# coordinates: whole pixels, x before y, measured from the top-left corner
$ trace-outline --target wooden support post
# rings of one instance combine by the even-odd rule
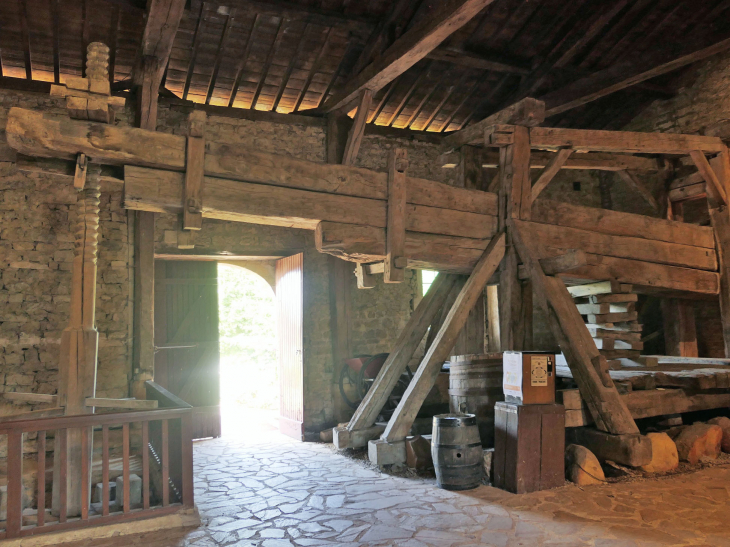
[[[598,428],[613,434],[637,434],[638,429],[626,406],[622,401],[609,375],[606,360],[599,352],[566,287],[560,278],[545,276],[538,259],[539,253],[535,247],[535,242],[523,237],[518,223],[515,223],[512,234],[513,242],[529,271],[538,301],[548,316],[548,323],[565,356],[570,368]]]
[[[377,376],[373,384],[360,404],[346,427],[351,437],[353,432],[366,429],[374,424],[385,403],[427,331],[429,326],[443,306],[459,276],[440,273],[436,278],[429,290],[414,311]],[[363,447],[369,439],[364,439]],[[352,447],[336,445],[340,448]]]
[[[388,162],[388,199],[386,237],[386,258],[384,264],[384,283],[399,283],[405,280],[405,268],[396,266],[396,261],[405,257],[406,217],[406,173],[408,165],[407,153],[405,149],[398,148],[390,150]]]
[[[413,378],[391,418],[381,439],[385,443],[401,442],[405,439],[422,404],[434,384],[442,365],[449,356],[457,337],[477,299],[482,296],[484,287],[501,262],[505,252],[505,235],[501,233],[493,238],[458,295],[435,339],[429,348]]]
[[[499,286],[495,285],[488,285],[486,292],[487,308],[486,312],[487,316],[488,340],[488,352],[501,352],[500,326],[499,309]]]
[[[707,184],[709,213],[715,237],[720,274],[720,284],[719,299],[722,328],[726,357],[730,357],[730,209],[725,205],[719,204],[717,198],[709,193],[709,184]],[[730,191],[730,152],[727,148],[711,161],[711,168],[726,194]]]
[[[530,214],[527,208],[522,207],[524,196],[531,192],[530,165],[530,145],[529,128],[520,126],[514,126],[514,143],[500,149],[499,223],[502,228],[507,230],[507,248],[501,270],[499,289],[500,345],[502,351],[529,349],[532,336],[531,332],[532,320],[526,321],[532,314],[531,299],[524,299],[523,295],[530,293],[532,289],[523,288],[518,277],[519,257],[511,240],[511,222],[513,218],[521,218],[524,214],[528,219]]]
[[[200,230],[202,226],[202,200],[204,180],[204,167],[205,149],[204,130],[206,115],[204,111],[193,111],[189,118],[186,154],[186,168],[184,186],[184,202],[182,230]]]
[[[354,118],[354,122],[349,132],[342,162],[343,165],[353,165],[357,157],[362,140],[373,96],[372,90],[364,89],[360,93],[357,110]]]
[[[694,305],[692,301],[673,299],[663,299],[662,304],[662,312],[664,328],[665,354],[675,356],[698,357],[697,335],[695,322]]]

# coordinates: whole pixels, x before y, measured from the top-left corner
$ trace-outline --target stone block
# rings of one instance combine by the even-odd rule
[[[368,442],[368,455],[370,462],[381,467],[387,465],[398,464],[402,464],[406,463],[406,455],[405,440],[389,443],[381,439],[376,440],[372,440]]]
[[[588,449],[579,445],[571,444],[566,449],[566,478],[577,485],[582,486],[597,484],[601,484],[605,482],[605,475],[596,456]]]
[[[679,458],[676,445],[669,435],[665,433],[648,433],[647,437],[651,443],[652,449],[652,458],[650,463],[641,467],[645,471],[651,473],[663,473],[671,471],[677,468],[679,464]]]
[[[142,502],[142,480],[137,474],[130,474],[130,486],[129,490],[130,494],[130,505],[133,506]],[[115,504],[121,507],[124,502],[123,496],[124,490],[124,478],[121,476],[116,479],[116,487]]]
[[[703,460],[714,460],[719,456],[723,435],[723,430],[719,425],[697,423],[683,429],[675,439],[675,441],[680,461],[686,461],[692,464],[695,464]]]
[[[724,417],[719,417],[708,420],[708,424],[717,425],[723,429],[723,435],[721,443],[721,450],[726,453],[730,453],[730,418]]]
[[[92,497],[92,503],[101,503],[103,496],[102,497],[103,489],[103,483],[96,483]],[[109,482],[109,502],[113,503],[116,498],[116,482]]]
[[[407,437],[405,441],[406,455],[406,461],[409,468],[420,469],[427,469],[433,467],[433,462],[431,454],[431,442],[419,434],[415,436]]]

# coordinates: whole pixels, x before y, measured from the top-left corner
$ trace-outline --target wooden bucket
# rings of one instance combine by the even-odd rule
[[[444,414],[434,416],[433,420],[432,443],[432,457],[439,487],[449,490],[466,490],[478,487],[481,483],[483,472],[483,451],[479,437],[476,416],[468,414]]]
[[[502,354],[471,355],[456,356],[451,358],[451,365],[449,379],[450,412],[475,414],[482,445],[487,448],[494,448],[494,407],[496,402],[504,401],[502,386],[503,367],[502,362]]]

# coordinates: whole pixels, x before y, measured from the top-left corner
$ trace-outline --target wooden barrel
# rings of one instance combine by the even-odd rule
[[[502,385],[503,368],[502,361],[502,353],[497,354],[465,355],[452,357],[449,379],[450,412],[475,414],[482,444],[486,448],[494,448],[494,403],[504,400]]]
[[[432,457],[439,487],[449,490],[466,490],[478,487],[481,483],[483,471],[483,451],[479,437],[476,416],[469,414],[443,414],[434,416],[433,420],[432,443]]]

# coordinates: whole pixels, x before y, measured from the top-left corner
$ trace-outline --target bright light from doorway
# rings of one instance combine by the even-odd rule
[[[218,269],[219,326],[221,361],[220,366],[222,427],[224,436],[239,435],[246,432],[277,429],[277,419],[279,407],[279,387],[276,348],[276,334],[274,293],[270,285],[259,275],[242,267],[219,263]]]
[[[439,271],[426,270],[422,270],[422,294],[425,295],[430,287],[434,281]]]

